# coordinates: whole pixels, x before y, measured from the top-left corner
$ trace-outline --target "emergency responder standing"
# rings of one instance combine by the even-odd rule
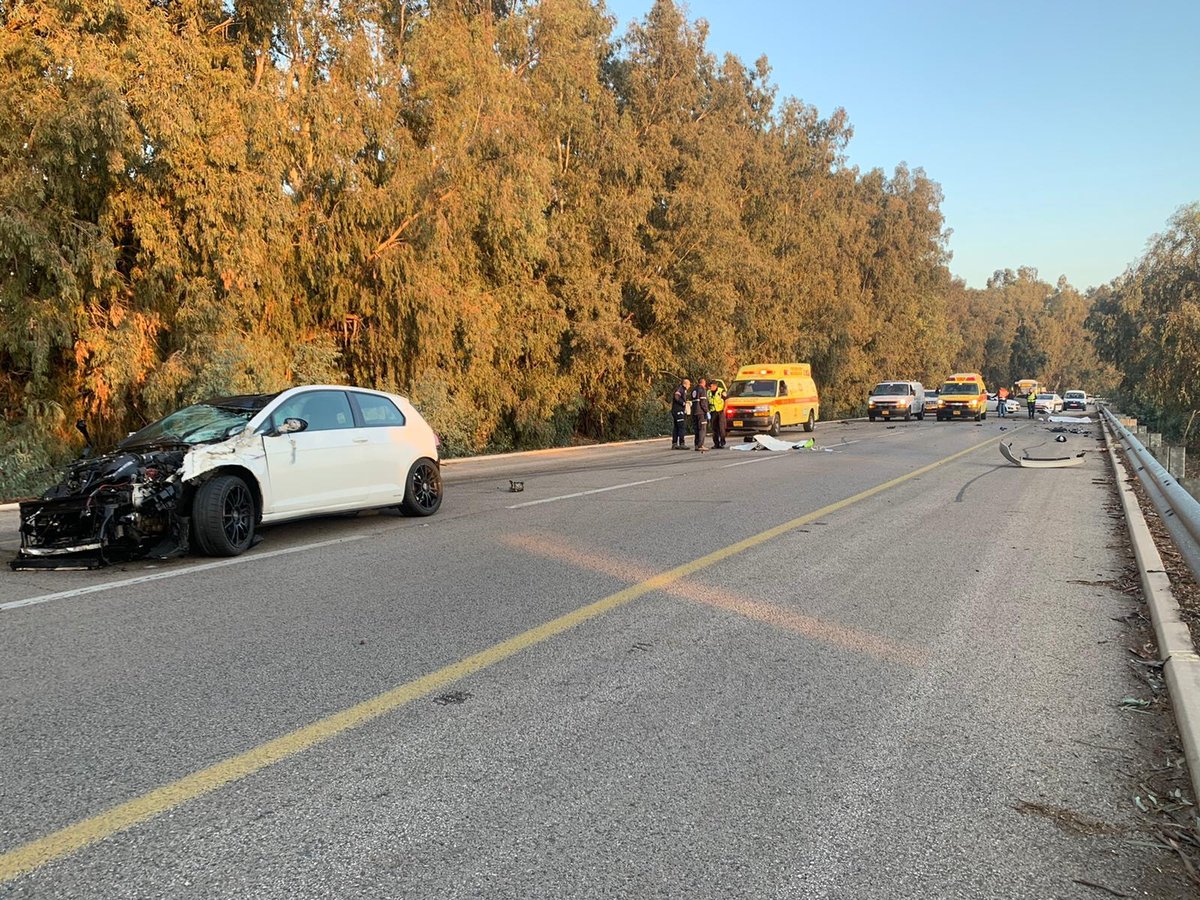
[[[691,406],[695,429],[695,451],[706,452],[705,441],[707,423],[709,416],[709,397],[706,379],[702,376],[698,381],[697,385],[691,392]]]
[[[724,412],[726,393],[724,389],[718,381],[714,380],[709,387],[709,400],[711,413],[712,435],[712,443],[713,449],[722,449],[726,446],[725,433],[725,416]]]
[[[1000,387],[997,393],[997,411],[998,417],[1007,417],[1007,402],[1008,392],[1006,388]]]
[[[673,424],[672,449],[686,449],[686,440],[688,409],[691,390],[691,380],[685,377],[673,392],[671,408]]]
[[[1028,419],[1035,419],[1035,411],[1037,395],[1035,391],[1031,390],[1027,397],[1027,401]]]

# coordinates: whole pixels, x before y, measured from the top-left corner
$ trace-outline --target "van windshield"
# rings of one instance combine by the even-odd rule
[[[764,379],[755,379],[753,380],[735,380],[728,389],[727,396],[731,398],[740,397],[767,398],[773,398],[777,396],[779,381]]]
[[[963,395],[974,396],[980,394],[980,389],[979,382],[948,382],[943,384],[940,390],[940,394],[945,395]]]
[[[878,383],[872,390],[872,395],[899,395],[906,396],[912,393],[911,386],[907,383],[901,382]]]

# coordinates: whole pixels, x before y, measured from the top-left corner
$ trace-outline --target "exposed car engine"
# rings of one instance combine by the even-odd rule
[[[21,546],[17,558],[10,562],[12,569],[58,568],[97,568],[116,560],[146,557],[166,558],[187,553],[189,519],[179,514],[184,491],[179,473],[187,447],[122,450],[70,464],[60,481],[39,499],[20,503]]]

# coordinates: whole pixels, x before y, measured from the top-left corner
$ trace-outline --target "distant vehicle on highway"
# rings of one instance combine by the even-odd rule
[[[937,412],[938,421],[969,417],[979,422],[987,416],[987,391],[981,373],[958,373],[951,376],[939,389]]]
[[[886,381],[875,385],[868,398],[868,419],[873,422],[878,416],[886,420],[895,417],[903,417],[906,422],[915,416],[919,420],[923,420],[925,415],[926,398],[925,389],[919,381]]]
[[[443,502],[438,438],[413,406],[403,397],[368,389],[311,385],[269,394],[224,397],[185,407],[133,433],[105,455],[82,458],[68,467],[62,480],[38,500],[21,502],[20,547],[12,568],[96,568],[116,559],[181,555],[193,545],[210,556],[237,556],[252,546],[258,525],[316,515],[395,506],[415,517],[434,514]]]
[[[1063,396],[1063,410],[1077,410],[1086,411],[1088,403],[1088,399],[1085,391],[1079,390],[1067,390]]]
[[[819,417],[819,395],[808,364],[802,363],[744,365],[736,374],[728,389],[725,413],[728,433],[744,433],[765,432],[776,437],[782,428],[801,426],[808,432],[812,432]]]
[[[1035,413],[1055,414],[1062,411],[1063,407],[1063,398],[1056,393],[1050,392],[1042,392],[1037,395],[1035,402]]]
[[[1013,393],[1015,397],[1023,399],[1028,397],[1030,393],[1036,394],[1043,391],[1037,379],[1029,378],[1017,380],[1013,386]]]

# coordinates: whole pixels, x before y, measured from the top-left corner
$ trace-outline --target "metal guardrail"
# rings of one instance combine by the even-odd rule
[[[1154,457],[1135,435],[1128,430],[1106,406],[1100,406],[1101,414],[1135,470],[1147,494],[1195,578],[1200,582],[1200,503]]]

